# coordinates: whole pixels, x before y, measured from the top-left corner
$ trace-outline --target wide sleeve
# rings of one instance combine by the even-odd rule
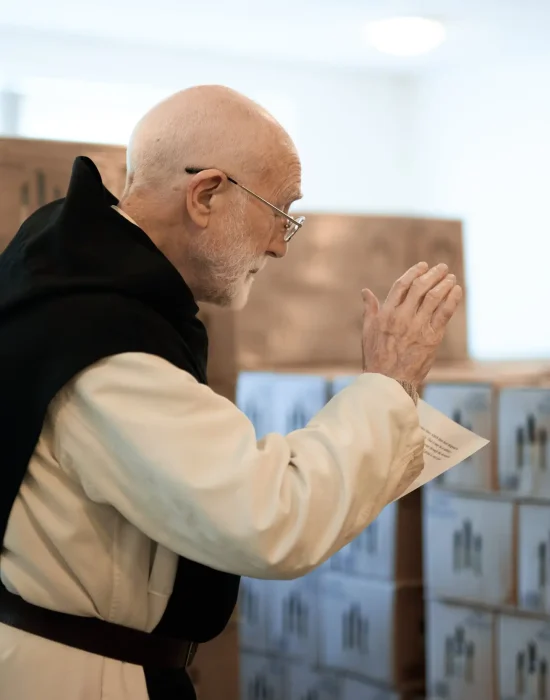
[[[257,443],[253,425],[235,405],[163,359],[139,352],[110,357],[84,371],[60,393],[52,406],[55,425],[56,451],[60,465],[78,479],[91,501],[111,505],[147,536],[178,554],[219,570],[257,578],[293,578],[308,573],[354,537],[418,476],[423,466],[423,437],[414,403],[398,383],[382,375],[364,374],[329,402],[305,428],[284,436],[272,433]]]

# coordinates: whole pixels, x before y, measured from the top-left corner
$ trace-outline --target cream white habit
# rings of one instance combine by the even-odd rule
[[[85,370],[52,401],[43,431],[9,521],[0,566],[1,579],[8,589],[41,606],[80,615],[97,617],[143,630],[152,630],[163,614],[175,575],[177,553],[222,570],[259,578],[290,578],[305,574],[351,540],[419,473],[422,464],[423,436],[413,401],[395,381],[380,375],[363,375],[332,400],[305,429],[286,436],[270,435],[257,444],[252,424],[235,406],[163,359],[139,353],[113,356]],[[0,625],[0,700],[147,700],[142,668],[91,655]]]

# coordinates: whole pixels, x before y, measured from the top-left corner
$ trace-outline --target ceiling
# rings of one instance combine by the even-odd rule
[[[97,0],[92,4],[76,0],[18,0],[14,2],[0,0],[0,30],[17,29],[18,36],[26,30],[59,36],[78,36],[188,51],[197,49],[257,58],[313,62],[359,68],[423,68],[488,64],[513,60],[550,58],[550,0],[277,0],[271,3],[260,0],[208,0],[204,3],[186,0]],[[367,21],[399,14],[424,16],[443,20],[448,28],[448,42],[432,54],[416,59],[385,57],[364,44],[360,30]]]

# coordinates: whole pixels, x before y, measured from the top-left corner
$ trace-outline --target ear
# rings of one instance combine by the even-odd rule
[[[220,194],[227,189],[228,183],[227,179],[223,174],[215,170],[205,170],[193,176],[188,185],[186,195],[186,202],[188,214],[192,221],[200,228],[205,228],[208,224],[212,211],[213,199],[215,195]]]

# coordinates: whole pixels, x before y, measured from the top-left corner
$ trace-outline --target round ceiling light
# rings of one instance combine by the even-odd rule
[[[375,48],[383,53],[398,56],[415,56],[427,53],[439,47],[446,40],[446,31],[444,25],[438,21],[419,17],[397,17],[388,19],[370,22],[365,28],[364,35],[366,40]]]

